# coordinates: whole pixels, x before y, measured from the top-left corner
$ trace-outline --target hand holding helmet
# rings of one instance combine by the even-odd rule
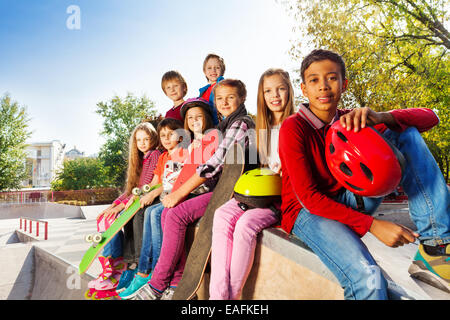
[[[401,181],[404,159],[402,154],[376,130],[370,127],[361,128],[358,132],[348,131],[342,126],[339,120],[332,125],[328,131],[325,142],[326,146],[325,152],[327,164],[332,174],[344,187],[357,195],[371,197],[379,197],[384,196],[394,191]]]

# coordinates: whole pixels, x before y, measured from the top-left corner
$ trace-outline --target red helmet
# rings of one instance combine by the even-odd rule
[[[332,125],[328,131],[325,142],[326,148],[325,152],[327,164],[332,174],[344,187],[357,195],[371,197],[380,197],[392,193],[401,181],[403,164],[405,160],[402,154],[376,130],[370,127],[363,128],[357,134],[352,130],[348,131],[340,125],[340,120]]]

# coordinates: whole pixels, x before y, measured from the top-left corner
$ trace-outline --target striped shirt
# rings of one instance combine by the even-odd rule
[[[158,159],[161,154],[161,150],[150,150],[144,155],[141,174],[140,177],[139,184],[137,187],[141,188],[144,184],[150,184],[153,178],[155,169],[158,161]],[[133,194],[128,194],[125,192],[117,198],[114,202],[117,205],[121,203],[125,204],[132,198]]]

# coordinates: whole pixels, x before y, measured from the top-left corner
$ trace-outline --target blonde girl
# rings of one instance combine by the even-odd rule
[[[233,198],[218,209],[214,215],[211,262],[210,299],[221,300],[238,299],[252,266],[257,235],[261,231],[277,222],[279,217],[269,208],[257,208],[244,211],[239,207],[238,202]],[[262,164],[277,173],[281,173],[280,160],[278,154],[278,131],[283,121],[294,112],[293,99],[293,90],[288,73],[280,69],[270,69],[263,73],[260,79],[258,89],[256,129],[258,140],[258,149]],[[280,203],[274,205],[279,208]]]

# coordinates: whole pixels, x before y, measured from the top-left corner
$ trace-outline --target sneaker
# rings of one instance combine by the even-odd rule
[[[161,297],[161,300],[172,300],[173,295],[175,291],[176,287],[168,287],[163,293]]]
[[[130,284],[125,290],[120,293],[119,294],[120,298],[124,300],[132,299],[137,293],[139,289],[147,284],[147,283],[151,278],[151,272],[147,277],[143,277],[137,274],[134,277]]]
[[[116,290],[117,293],[120,293],[124,291],[131,283],[133,279],[137,272],[137,269],[129,269],[125,271],[124,271],[121,276],[117,287]]]
[[[433,286],[449,293],[450,293],[450,244],[432,247],[426,245],[420,244],[414,259],[408,270],[412,277],[414,277]]]
[[[147,285],[145,285],[140,289],[138,291],[134,298],[134,300],[160,300],[162,296],[162,293],[158,292],[152,288],[148,283]]]

